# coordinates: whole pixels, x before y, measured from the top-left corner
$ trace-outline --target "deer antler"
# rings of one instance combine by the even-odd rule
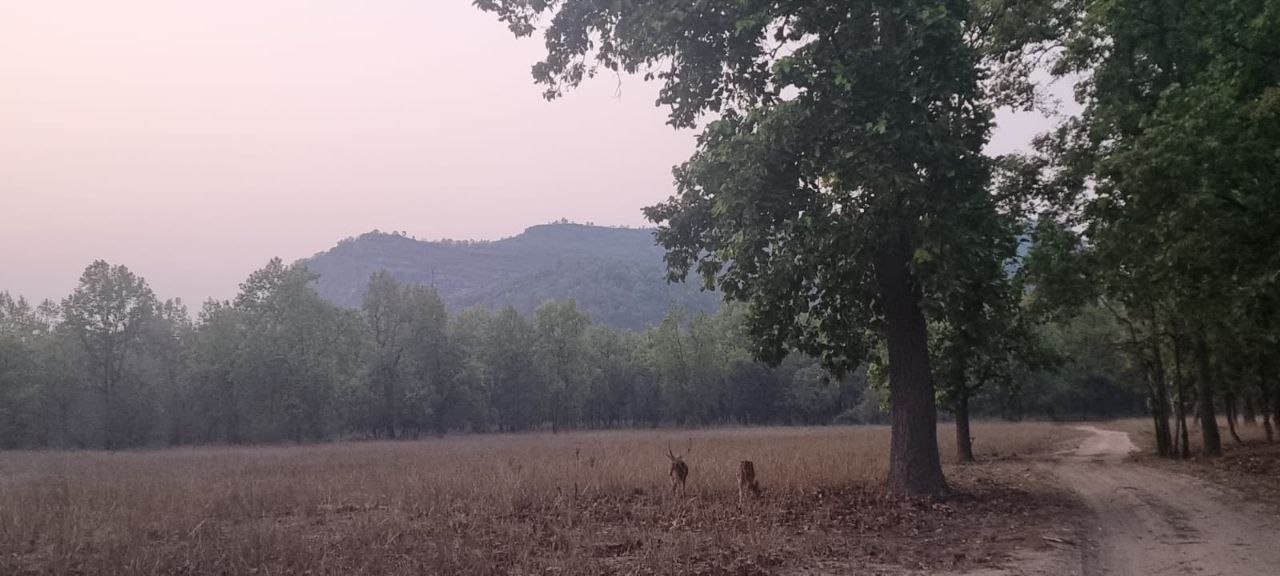
[[[667,453],[668,457],[673,461],[680,460],[674,454],[671,447],[670,442],[668,444],[668,448]]]

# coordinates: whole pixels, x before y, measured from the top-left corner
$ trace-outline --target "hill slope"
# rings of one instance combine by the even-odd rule
[[[719,295],[699,291],[696,284],[666,284],[661,248],[655,245],[651,230],[610,228],[564,223],[534,226],[518,236],[490,242],[433,242],[416,240],[398,235],[374,232],[340,242],[336,247],[304,260],[310,269],[321,275],[316,288],[322,296],[342,306],[358,307],[371,273],[385,269],[402,282],[435,286],[448,306],[456,309],[474,306],[497,308],[511,304],[526,315],[548,300],[572,299],[597,322],[620,328],[642,329],[659,322],[672,304],[694,311],[715,311],[719,304]]]

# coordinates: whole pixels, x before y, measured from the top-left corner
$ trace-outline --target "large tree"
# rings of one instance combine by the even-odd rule
[[[484,357],[492,385],[492,405],[496,415],[499,428],[505,430],[527,430],[540,424],[543,415],[542,402],[545,398],[545,389],[542,379],[536,376],[536,368],[534,352],[535,338],[534,327],[512,307],[508,306],[495,314],[487,323],[486,343]]]
[[[146,281],[123,266],[113,266],[99,259],[85,269],[74,292],[62,302],[63,328],[73,334],[88,359],[89,386],[101,395],[103,415],[103,446],[113,450],[125,440],[123,422],[119,417],[123,409],[120,403],[121,386],[127,375],[127,364],[141,345],[145,328],[156,312],[158,302]]]
[[[36,382],[39,371],[37,348],[48,335],[49,326],[39,320],[36,310],[22,297],[14,298],[7,292],[0,292],[0,448],[10,449],[35,443],[39,423],[37,417],[38,387]]]
[[[405,309],[405,289],[392,275],[384,270],[372,274],[367,285],[361,308],[365,327],[365,342],[368,349],[364,358],[366,378],[375,401],[373,433],[394,439],[401,426],[400,422],[405,398],[403,387],[403,368],[408,341],[407,334],[409,317]]]
[[[336,430],[340,414],[349,407],[340,402],[358,369],[361,331],[358,317],[354,311],[340,309],[320,297],[311,286],[317,276],[301,264],[286,265],[278,258],[273,258],[267,265],[251,274],[242,284],[233,304],[244,321],[244,339],[236,349],[233,379],[244,384],[245,406],[250,409],[250,435],[263,440],[299,440],[324,438]]]
[[[949,237],[964,243],[966,233],[983,234],[959,216],[984,203],[987,167],[980,153],[989,133],[989,110],[980,87],[979,54],[964,39],[971,19],[970,3],[958,0],[712,1],[477,0],[478,7],[496,13],[518,35],[529,35],[543,27],[548,55],[532,71],[552,98],[603,68],[663,80],[659,103],[670,107],[670,123],[690,128],[708,113],[716,116],[701,134],[695,156],[676,170],[677,195],[646,212],[657,224],[673,278],[695,272],[731,299],[748,302],[747,320],[759,357],[776,361],[793,347],[813,354],[838,371],[863,361],[870,335],[885,337],[889,356],[893,432],[889,486],[908,493],[935,494],[947,491],[938,456],[935,403],[922,302],[929,280],[916,269],[922,247]]]
[[[435,288],[423,286],[409,286],[404,288],[404,313],[406,317],[406,374],[404,407],[406,423],[412,426],[415,435],[430,428],[441,434],[450,426],[459,427],[473,416],[471,391],[466,388],[470,381],[462,363],[462,356],[456,345],[450,340],[448,315],[444,304]]]
[[[191,344],[192,350],[191,373],[193,402],[198,405],[196,411],[199,422],[199,437],[204,441],[220,441],[238,445],[247,439],[247,380],[244,373],[245,346],[247,342],[247,319],[243,310],[233,307],[229,303],[209,300],[203,306],[198,315],[197,329]]]
[[[563,302],[550,302],[542,304],[536,311],[534,321],[535,347],[535,366],[545,386],[548,415],[555,430],[566,425],[576,425],[581,415],[579,411],[587,384],[586,343],[584,338],[590,325],[590,318],[579,310],[574,299]]]

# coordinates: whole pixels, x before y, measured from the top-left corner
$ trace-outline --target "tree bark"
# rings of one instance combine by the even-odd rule
[[[1183,458],[1182,453],[1184,450],[1184,446],[1181,440],[1184,438],[1183,431],[1184,422],[1175,419],[1173,427],[1173,431],[1172,442],[1173,440],[1172,451],[1170,457]],[[1176,408],[1174,412],[1178,412]]]
[[[1206,456],[1220,456],[1222,452],[1220,434],[1217,423],[1213,399],[1213,380],[1208,347],[1202,332],[1196,335],[1195,354],[1198,369],[1197,390],[1199,399],[1198,408],[1203,445],[1202,450]]]
[[[927,325],[921,306],[922,290],[910,267],[911,249],[905,238],[888,238],[876,253],[875,271],[881,305],[886,322],[891,410],[891,443],[888,485],[891,490],[914,495],[946,495],[948,488],[941,467],[937,439],[937,415],[927,342]]]

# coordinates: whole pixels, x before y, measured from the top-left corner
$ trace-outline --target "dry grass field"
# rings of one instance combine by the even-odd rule
[[[839,565],[961,569],[1002,563],[1012,549],[1039,543],[1038,529],[1051,530],[1075,505],[1016,455],[1043,453],[1072,438],[1072,429],[1046,424],[979,424],[974,428],[981,465],[947,466],[952,483],[964,495],[945,503],[890,497],[879,488],[887,466],[887,428],[772,428],[693,431],[641,431],[451,437],[437,440],[239,448],[205,448],[128,452],[0,452],[0,574],[814,574]],[[667,475],[667,445],[681,452],[691,442],[688,496],[673,497]],[[765,494],[739,508],[734,474],[740,459],[753,460]],[[940,426],[944,459],[952,453],[952,429]]]

